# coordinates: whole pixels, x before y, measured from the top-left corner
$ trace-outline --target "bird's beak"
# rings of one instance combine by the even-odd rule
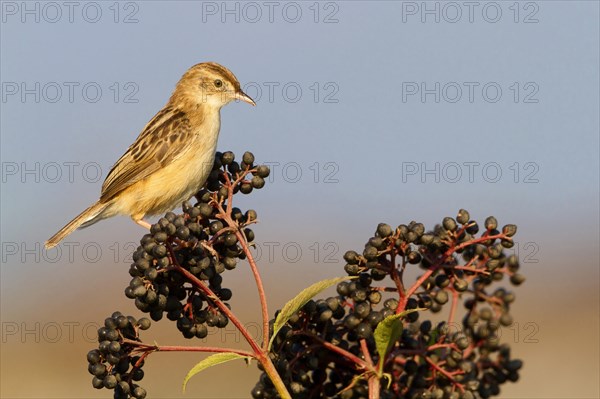
[[[235,96],[236,99],[239,100],[246,102],[254,106],[256,105],[255,101],[249,96],[242,91],[241,90],[237,92]]]

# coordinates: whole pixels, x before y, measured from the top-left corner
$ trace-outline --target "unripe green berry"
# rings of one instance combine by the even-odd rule
[[[393,231],[390,225],[384,223],[380,223],[377,227],[377,228],[376,232],[378,236],[384,238],[389,236],[393,234]]]
[[[240,192],[244,194],[250,194],[253,190],[253,186],[251,183],[247,183],[245,182],[240,184]]]
[[[232,163],[234,161],[235,157],[234,153],[230,151],[227,151],[223,153],[221,157],[221,161],[223,165],[228,165]]]
[[[525,280],[525,276],[521,275],[523,274],[515,273],[510,278],[511,283],[515,285],[519,285],[523,283]]]
[[[256,169],[256,175],[262,177],[263,179],[269,176],[270,172],[270,168],[268,166],[264,165],[259,165]]]
[[[493,230],[497,228],[497,221],[495,217],[493,216],[488,216],[490,217],[486,218],[484,225],[487,230]]]
[[[465,280],[461,279],[456,279],[453,284],[453,286],[457,291],[462,292],[466,291],[468,287],[468,284]]]
[[[513,224],[508,224],[502,227],[502,233],[509,237],[511,237],[515,235],[517,231],[517,226]]]
[[[470,216],[469,212],[464,209],[460,209],[457,215],[457,217],[456,219],[460,224],[465,225],[470,220]]]
[[[435,294],[434,298],[435,302],[442,305],[448,302],[449,299],[448,294],[445,290],[440,290]]]
[[[245,164],[250,165],[251,165],[254,163],[255,159],[254,155],[250,152],[245,152],[243,155],[242,160]]]
[[[445,229],[449,231],[455,231],[457,228],[457,224],[455,220],[453,218],[449,217],[445,217],[443,220],[442,224],[444,228]]]

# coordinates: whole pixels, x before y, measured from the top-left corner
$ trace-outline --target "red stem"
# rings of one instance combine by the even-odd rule
[[[452,252],[449,253],[451,253],[458,250],[484,241],[496,239],[506,239],[512,241],[512,239],[504,234],[502,233],[495,235],[490,236],[486,236],[487,232],[483,236],[463,243],[453,248]]]
[[[363,360],[353,354],[326,341],[320,340],[322,345],[326,348],[338,354],[351,360],[359,366],[359,367],[367,369],[371,367]]]
[[[452,375],[447,372],[447,371],[440,367],[433,361],[428,357],[425,357],[426,362],[429,364],[436,370],[442,374],[455,386],[462,392],[460,393],[464,393],[464,389],[463,385],[459,383],[454,379]]]
[[[367,344],[366,340],[364,338],[360,340],[360,342],[361,350],[365,359],[366,362],[373,367],[374,366]]]
[[[358,367],[363,369],[367,369],[375,373],[375,370],[366,361],[347,351],[337,346],[332,344],[317,336],[305,331],[300,331],[297,333],[306,335],[316,340],[326,348],[348,359],[355,363]]]
[[[247,351],[229,348],[211,347],[201,347],[179,346],[170,346],[150,345],[141,343],[136,341],[128,340],[124,340],[124,342],[132,346],[136,346],[140,348],[145,351],[170,352],[199,352],[222,353],[228,353],[230,352],[238,354],[242,356],[256,358],[255,354]]]
[[[250,251],[244,234],[238,230],[235,234],[245,254],[253,274],[257,288],[258,293],[261,306],[263,326],[263,350],[267,352],[270,338],[269,335],[269,316],[265,291],[259,271],[251,252]]]
[[[407,301],[426,280],[440,267],[444,261],[456,251],[463,248],[485,241],[495,239],[510,239],[501,233],[496,235],[490,236],[485,236],[468,241],[457,246],[450,247],[438,261],[437,263],[429,267],[428,271],[427,271],[411,286],[406,295],[400,302],[399,307],[401,305],[400,311],[404,310]]]
[[[231,227],[235,227],[235,234],[246,256],[256,283],[258,293],[261,306],[262,319],[263,323],[263,337],[262,348],[264,352],[268,351],[269,338],[269,315],[265,291],[259,271],[252,254],[249,249],[245,235],[240,231],[238,223],[232,220],[231,215],[233,191],[234,186],[246,176],[251,170],[247,170],[236,179],[234,183],[231,182],[228,173],[224,173],[225,178],[228,190],[227,210],[223,216],[227,224]],[[223,210],[219,203],[219,207]]]
[[[179,265],[171,249],[169,246],[173,261],[173,268],[184,275],[190,283],[202,291],[208,298],[214,302],[217,306],[231,321],[238,329],[257,355],[262,352],[259,346],[241,322],[221,300],[217,296],[214,292],[193,274]]]
[[[369,399],[379,399],[380,395],[380,380],[378,376],[377,375],[373,375],[368,379],[368,383]]]
[[[465,266],[454,266],[453,268],[457,270],[462,270],[474,273],[478,273],[487,275],[491,274],[488,271],[476,269],[471,267]]]
[[[458,303],[459,295],[458,291],[454,289],[452,289],[452,300],[451,307],[449,315],[448,322],[449,326],[453,322]]]
[[[439,343],[441,344],[435,344],[428,347],[427,350],[428,352],[431,351],[438,349],[444,348],[448,348],[453,349],[458,351],[457,345],[453,343],[443,344]]]
[[[254,353],[254,357],[262,364],[265,372],[271,380],[281,397],[285,399],[291,398],[284,383],[273,364],[266,350],[262,350],[241,322],[229,309],[214,293],[211,289],[189,271],[179,265],[174,254],[171,246],[168,246],[173,262],[173,268],[181,273],[187,278],[190,283],[199,289],[216,304],[219,309],[230,319],[244,337],[251,347]],[[267,329],[266,334],[269,334]]]

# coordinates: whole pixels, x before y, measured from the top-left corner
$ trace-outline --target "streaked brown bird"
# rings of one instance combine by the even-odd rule
[[[180,205],[198,191],[205,182],[213,165],[220,128],[220,109],[233,100],[241,100],[256,106],[254,101],[241,90],[239,82],[232,72],[223,66],[213,62],[195,64],[183,75],[166,105],[149,121],[135,141],[115,164],[104,181],[99,200],[81,213],[44,243],[47,249],[55,246],[75,229],[89,226],[101,220],[117,215],[128,215],[137,223],[145,227],[150,227],[143,217],[164,213]]]

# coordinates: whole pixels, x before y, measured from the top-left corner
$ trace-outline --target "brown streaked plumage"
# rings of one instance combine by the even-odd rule
[[[186,201],[203,185],[212,169],[220,127],[220,108],[236,99],[255,105],[254,101],[241,90],[239,81],[228,69],[216,63],[209,62],[195,65],[188,70],[179,81],[167,104],[149,121],[135,141],[115,164],[104,181],[99,200],[76,217],[46,242],[46,248],[52,248],[76,229],[86,227],[104,219],[117,215],[129,215],[136,223],[149,227],[143,217],[166,212]]]

